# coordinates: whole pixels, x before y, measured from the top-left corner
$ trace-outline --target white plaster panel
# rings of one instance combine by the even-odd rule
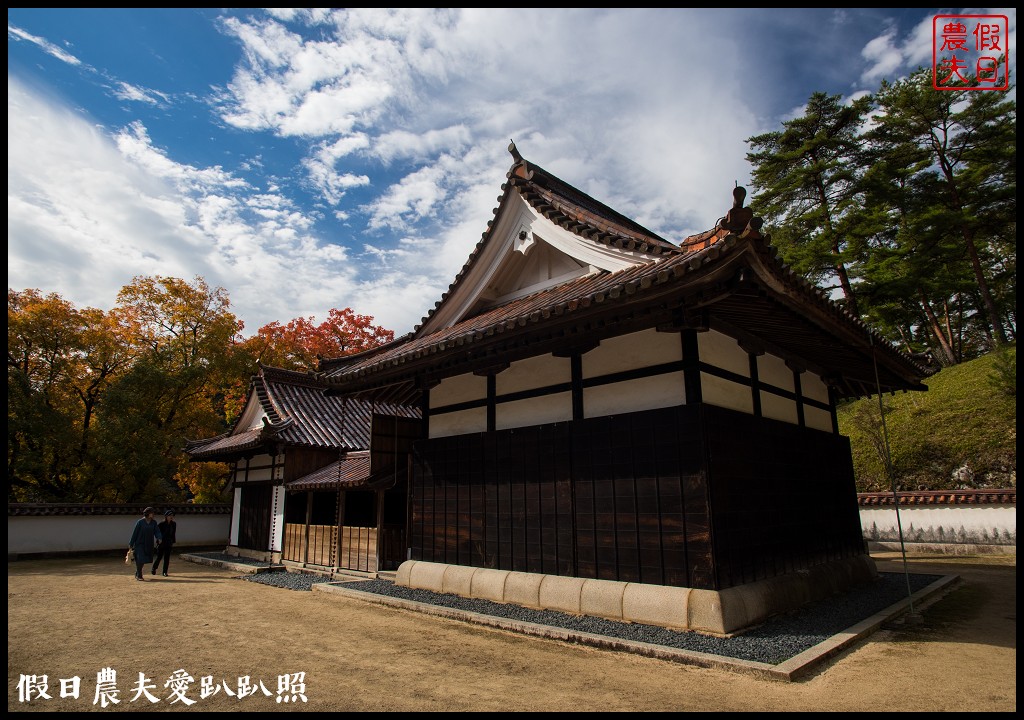
[[[736,340],[714,330],[698,333],[698,351],[700,361],[741,375],[749,378],[749,356],[739,345]]]
[[[270,467],[266,467],[264,468],[255,468],[248,471],[247,479],[251,482],[272,480],[272,472]]]
[[[597,386],[584,389],[584,417],[595,417],[681,405],[686,402],[683,372],[675,372],[643,378]]]
[[[571,381],[571,364],[569,358],[561,358],[548,354],[525,359],[511,363],[510,367],[500,373],[496,377],[496,392],[499,396],[503,394],[532,389]]]
[[[582,360],[583,378],[587,379],[623,371],[652,366],[682,360],[682,343],[679,333],[660,333],[653,329],[638,332],[602,340],[600,346],[583,355]]]
[[[801,373],[801,394],[805,397],[829,404],[829,397],[827,385],[816,375],[810,372]]]
[[[798,423],[797,405],[795,401],[787,398],[781,397],[765,391],[761,391],[760,395],[762,416],[794,424]]]
[[[789,391],[795,391],[793,372],[781,358],[768,354],[757,356],[758,376],[759,381]]]
[[[435,438],[487,431],[487,411],[485,407],[437,415],[429,417],[429,427],[428,438]]]
[[[710,404],[735,410],[749,414],[753,414],[753,401],[750,387],[701,372],[701,384],[703,402]]]
[[[246,480],[251,481],[264,481],[272,479],[270,466],[274,459],[270,454],[263,453],[246,460],[239,461],[236,466],[235,476],[236,482],[245,484]],[[284,455],[279,455],[276,459],[277,465],[283,465],[284,459]]]
[[[572,420],[572,401],[570,392],[563,392],[550,395],[516,401],[496,404],[495,426],[498,430],[517,427],[523,427],[555,422]]]
[[[463,402],[486,399],[487,393],[487,381],[486,377],[469,374],[464,374],[442,380],[438,385],[429,390],[430,408],[435,408]]]
[[[809,406],[805,404],[804,409],[805,422],[806,426],[815,429],[825,431],[830,433],[834,431],[831,413],[819,408]]]
[[[230,529],[229,544],[233,546],[238,546],[239,530],[239,525],[242,489],[239,487],[234,487],[233,506],[230,523]]]

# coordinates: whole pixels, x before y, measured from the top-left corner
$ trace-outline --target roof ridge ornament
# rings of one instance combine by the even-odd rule
[[[514,160],[513,166],[507,174],[510,179],[514,175],[526,180],[530,180],[533,176],[533,172],[529,167],[527,163],[515,145],[514,141],[510,141],[508,149]]]
[[[753,210],[748,206],[744,206],[744,202],[747,192],[745,188],[737,183],[732,192],[733,198],[733,206],[717,224],[719,228],[741,237],[751,237],[758,238],[762,237],[760,230],[764,223],[763,219],[753,214]]]

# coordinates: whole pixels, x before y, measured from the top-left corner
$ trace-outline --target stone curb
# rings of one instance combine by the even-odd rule
[[[179,556],[181,560],[192,562],[197,564],[223,568],[235,572],[243,574],[256,574],[268,572],[277,572],[282,569],[279,567],[263,567],[214,559],[184,553]]]

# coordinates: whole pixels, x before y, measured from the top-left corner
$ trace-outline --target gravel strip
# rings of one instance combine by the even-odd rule
[[[835,597],[812,603],[794,613],[773,618],[743,635],[731,638],[717,638],[693,632],[677,631],[636,623],[626,623],[585,616],[575,616],[555,611],[532,609],[399,586],[390,581],[378,580],[337,583],[340,587],[500,617],[611,637],[734,658],[773,664],[781,663],[897,602],[907,596],[906,579],[902,573],[880,573],[878,582]],[[911,589],[915,593],[943,576],[916,574],[910,576]],[[245,579],[270,584],[284,573],[275,573],[269,577]],[[309,584],[325,581],[314,577]]]
[[[329,578],[309,573],[280,571],[282,572],[271,572],[240,576],[237,578],[247,581],[286,589],[302,591],[310,591],[313,584],[329,582]]]

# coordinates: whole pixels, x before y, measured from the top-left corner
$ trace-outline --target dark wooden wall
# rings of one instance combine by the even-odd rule
[[[291,446],[286,449],[285,464],[283,476],[283,482],[290,482],[303,477],[343,457],[337,450]]]
[[[709,486],[713,524],[716,568],[721,588],[760,580],[866,551],[863,543],[849,439],[841,436],[708,406],[704,413],[711,482]]]
[[[271,503],[274,488],[270,482],[264,483],[248,483],[241,486],[238,547],[261,551],[268,550],[269,543],[270,523],[272,522]]]
[[[371,435],[371,475],[388,470],[405,469],[408,455],[415,440],[423,437],[423,421],[418,418],[407,418],[375,414],[372,416]]]
[[[701,404],[416,442],[413,463],[410,541],[413,559],[529,572],[716,589],[777,575],[832,558],[863,552],[856,501],[848,443],[845,438]]]

